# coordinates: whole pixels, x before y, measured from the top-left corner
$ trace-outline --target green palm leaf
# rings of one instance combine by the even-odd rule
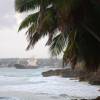
[[[35,9],[40,7],[42,1],[44,5],[46,5],[47,8],[51,3],[51,0],[15,0],[15,10],[21,13],[24,12],[31,10],[35,10]]]
[[[20,26],[18,30],[19,31],[25,28],[30,26],[32,24],[36,22],[38,16],[38,12],[33,14],[32,14],[28,16],[22,21]]]
[[[39,7],[40,3],[40,0],[15,0],[15,10],[19,12],[21,12],[28,11],[33,9],[33,10],[38,7]]]
[[[51,54],[54,56],[59,55],[64,49],[64,48],[67,44],[67,34],[65,33],[61,33],[54,38],[52,43],[50,47]]]

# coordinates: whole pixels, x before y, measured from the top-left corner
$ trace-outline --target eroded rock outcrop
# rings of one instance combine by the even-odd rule
[[[50,70],[42,73],[43,76],[45,77],[52,76],[56,76],[69,77],[77,77],[79,75],[78,71],[73,71],[70,69],[57,69],[55,70]]]

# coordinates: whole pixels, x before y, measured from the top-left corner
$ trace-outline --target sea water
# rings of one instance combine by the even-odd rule
[[[65,100],[67,100],[67,98],[69,98],[68,100],[75,99],[76,98],[78,100],[82,98],[86,99],[90,99],[95,98],[98,96],[100,96],[100,91],[97,90],[100,90],[100,86],[93,86],[85,82],[80,82],[77,80],[73,80],[69,78],[63,78],[58,76],[47,77],[43,77],[41,74],[42,72],[47,70],[47,68],[45,66],[44,68],[32,69],[24,69],[6,68],[0,68],[0,92],[6,93],[7,92],[29,92],[34,94],[35,95],[47,95],[51,96],[51,97],[56,97],[55,100],[57,100],[57,97],[59,98],[61,97],[65,98]],[[8,97],[4,96],[6,97],[0,97],[0,100],[21,100],[17,97]],[[50,99],[51,100],[52,100],[52,98]],[[55,99],[53,98],[53,100]]]

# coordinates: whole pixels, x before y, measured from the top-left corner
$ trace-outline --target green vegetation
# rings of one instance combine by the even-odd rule
[[[47,35],[49,37],[47,43],[47,45],[50,45],[50,50],[53,55],[59,55],[62,51],[63,53],[63,60],[65,64],[66,64],[70,63],[74,69],[73,65],[74,66],[79,62],[84,62],[84,66],[87,70],[91,71],[95,71],[99,68],[100,62],[100,1],[98,0],[15,0],[15,8],[17,12],[21,13],[31,11],[31,14],[24,19],[19,28],[19,31],[25,28],[28,28],[27,33],[26,31],[27,39],[29,42],[27,49],[33,48],[36,42],[38,42],[38,40]]]

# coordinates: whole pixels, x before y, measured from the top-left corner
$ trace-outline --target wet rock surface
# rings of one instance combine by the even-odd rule
[[[70,69],[57,69],[55,70],[50,70],[42,73],[43,76],[45,77],[52,76],[56,76],[69,77],[77,77],[79,75],[78,71],[73,71]]]

